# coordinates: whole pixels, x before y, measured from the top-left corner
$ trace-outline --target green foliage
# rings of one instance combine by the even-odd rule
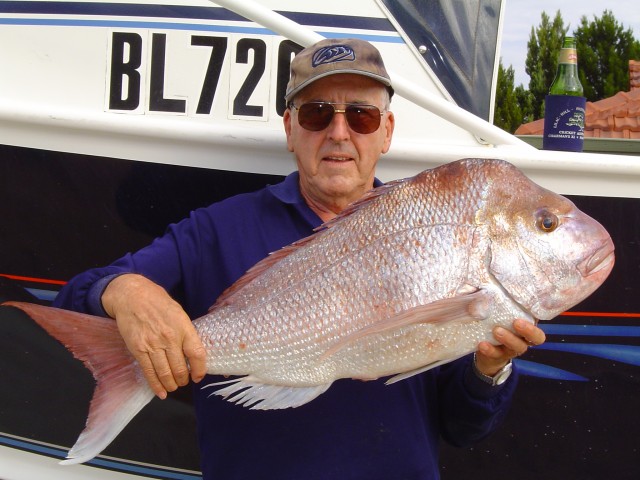
[[[497,84],[496,89],[496,100],[494,112],[494,124],[506,131],[513,133],[523,122],[523,113],[517,98],[514,84],[515,72],[512,66],[505,69],[500,59]]]
[[[578,63],[580,80],[583,85],[585,96],[589,101],[595,101],[615,95],[618,91],[629,91],[629,79],[628,64],[630,59],[640,59],[640,42],[635,40],[631,29],[624,30],[624,26],[617,21],[611,11],[605,10],[600,18],[594,16],[594,20],[590,22],[583,15],[580,25],[574,32],[577,42]]]
[[[512,65],[505,69],[500,59],[497,84],[496,89],[496,99],[494,113],[494,124],[497,126],[510,133],[514,133],[519,126],[533,120],[532,107],[532,97],[529,91],[525,89],[522,85],[515,87],[515,72]]]
[[[562,41],[567,32],[560,11],[557,11],[552,23],[546,12],[542,12],[541,23],[536,30],[532,27],[528,43],[528,51],[525,66],[525,71],[530,76],[529,91],[532,96],[532,108],[533,120],[544,118],[544,99],[548,92],[556,72],[558,54],[562,45]]]
[[[505,68],[500,60],[494,114],[494,124],[512,133],[523,123],[527,123],[544,117],[544,99],[553,81],[557,68],[557,60],[564,36],[568,35],[569,26],[565,27],[560,11],[557,12],[552,22],[547,12],[542,12],[540,25],[536,28],[532,28],[527,46],[528,50],[524,69],[530,78],[528,90],[522,85],[514,86],[514,71],[512,66]],[[630,59],[640,60],[640,42],[635,39],[631,29],[627,29],[615,19],[611,11],[605,10],[600,18],[596,17],[590,22],[583,15],[579,27],[570,34],[576,37],[577,45],[579,76],[588,101],[595,101],[615,95],[618,91],[629,91],[629,74],[628,63]]]
[[[517,102],[520,107],[522,111],[523,115],[522,123],[527,123],[531,122],[535,120],[534,115],[534,110],[533,106],[534,100],[533,96],[529,90],[525,89],[523,85],[518,85],[515,90],[515,94]]]

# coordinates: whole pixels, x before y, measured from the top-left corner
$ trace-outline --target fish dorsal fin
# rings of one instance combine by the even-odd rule
[[[337,224],[354,213],[367,205],[396,186],[406,181],[408,179],[402,179],[393,181],[373,189],[368,192],[360,199],[347,206],[340,214],[315,229],[313,234],[271,253],[252,267],[232,285],[223,292],[209,310],[233,304],[235,294],[243,288],[276,264],[296,251],[309,243],[325,230],[332,228]]]
[[[370,203],[374,201],[381,196],[385,195],[391,190],[396,188],[400,184],[405,183],[408,179],[399,179],[387,183],[378,187],[372,189],[367,192],[359,199],[350,204],[335,217],[317,228],[316,231],[321,231],[325,229],[333,227],[335,224],[340,222],[354,213],[366,207]]]
[[[414,307],[369,326],[363,328],[343,338],[332,346],[320,358],[324,360],[346,347],[363,338],[372,335],[380,334],[416,324],[442,324],[450,322],[478,321],[488,318],[491,310],[490,297],[485,291],[479,290],[472,293],[439,300],[427,304]]]
[[[252,267],[241,277],[223,292],[218,298],[212,307],[210,307],[209,311],[222,306],[234,304],[234,295],[243,288],[276,264],[296,251],[311,241],[316,236],[313,234],[296,242],[291,244],[271,253]]]

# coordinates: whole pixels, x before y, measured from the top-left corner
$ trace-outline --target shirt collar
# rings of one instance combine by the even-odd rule
[[[303,204],[305,203],[299,188],[299,173],[296,171],[287,176],[283,181],[277,184],[268,186],[268,188],[272,195],[273,195],[282,202],[286,204]]]
[[[271,193],[282,202],[288,204],[306,204],[299,189],[299,172],[296,171],[286,176],[283,182],[268,187]],[[374,188],[384,185],[378,178],[374,178]]]
[[[287,176],[283,181],[277,184],[268,186],[270,193],[284,204],[288,204],[294,206],[313,226],[319,226],[322,222],[315,212],[308,206],[300,191],[299,184],[299,172],[295,171]],[[374,188],[381,186],[384,183],[374,177]]]

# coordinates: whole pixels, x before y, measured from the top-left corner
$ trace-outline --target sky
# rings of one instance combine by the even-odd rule
[[[581,17],[586,16],[589,21],[593,21],[594,17],[601,17],[604,9],[612,11],[614,18],[623,26],[624,30],[631,28],[636,39],[640,40],[640,2],[636,0],[611,0],[604,2],[600,0],[563,1],[559,0],[506,0],[501,51],[502,62],[505,67],[513,66],[515,73],[515,86],[522,84],[527,88],[529,81],[529,77],[525,71],[525,63],[527,52],[527,45],[532,27],[537,28],[541,22],[541,15],[544,10],[552,20],[555,16],[557,11],[560,10],[565,26],[569,25],[569,33],[579,26]]]

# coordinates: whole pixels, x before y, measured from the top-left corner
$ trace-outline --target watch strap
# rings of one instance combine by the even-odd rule
[[[477,368],[476,361],[476,355],[474,354],[472,365],[473,371],[478,378],[489,385],[496,386],[502,385],[508,379],[512,372],[513,368],[512,360],[510,361],[503,367],[493,376],[490,376],[483,373]]]

